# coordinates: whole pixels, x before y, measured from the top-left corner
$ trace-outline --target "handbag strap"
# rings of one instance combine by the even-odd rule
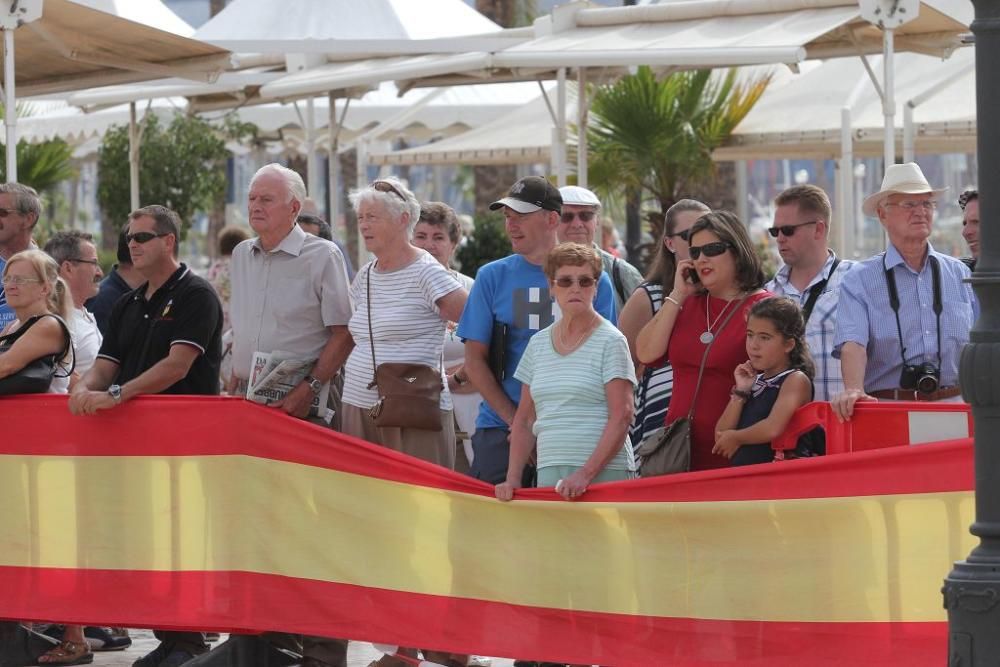
[[[372,325],[371,308],[371,274],[373,266],[377,260],[373,260],[368,266],[366,274],[366,302],[367,318],[369,333],[369,342],[372,359],[373,373],[372,380],[368,385],[368,390],[377,387],[377,367],[374,349],[374,338]]]
[[[689,420],[693,419],[694,410],[696,405],[696,401],[701,385],[708,356],[711,348],[718,336],[714,336],[707,345],[701,361],[696,385],[688,415],[687,416]],[[749,296],[748,294],[742,298],[734,309],[727,314],[718,330],[720,334],[732,317],[738,311]],[[706,292],[706,300],[711,298]]]

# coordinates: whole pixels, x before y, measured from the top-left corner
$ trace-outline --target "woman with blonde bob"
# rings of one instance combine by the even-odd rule
[[[4,384],[3,379],[17,374],[34,361],[53,355],[58,366],[66,364],[70,356],[71,342],[65,319],[73,307],[66,284],[58,275],[58,264],[42,250],[31,249],[17,253],[8,259],[3,271],[2,280],[7,301],[17,317],[2,333],[0,340],[0,388]],[[46,385],[40,392],[49,391]]]
[[[514,376],[523,383],[521,398],[511,429],[511,451],[506,481],[495,487],[495,495],[502,501],[512,500],[514,490],[521,486],[522,472],[533,450],[537,449],[538,487],[551,486],[567,501],[583,495],[591,483],[623,480],[633,477],[634,462],[627,433],[634,413],[633,392],[636,380],[628,345],[623,334],[594,310],[593,302],[602,270],[601,255],[592,247],[565,242],[552,249],[545,263],[545,274],[563,317],[531,338]]]

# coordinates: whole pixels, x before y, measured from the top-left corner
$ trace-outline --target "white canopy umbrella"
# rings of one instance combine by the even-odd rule
[[[23,95],[63,92],[122,81],[138,81],[167,76],[178,76],[210,81],[228,65],[228,52],[216,47],[124,19],[66,0],[44,0],[22,0],[12,0],[0,14],[0,26],[4,33],[4,80],[7,156],[7,179],[16,180],[16,85]],[[31,38],[14,40],[17,29]]]

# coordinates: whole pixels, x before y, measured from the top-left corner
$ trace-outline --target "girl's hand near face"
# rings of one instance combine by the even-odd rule
[[[734,370],[734,380],[735,388],[740,391],[748,391],[752,388],[756,378],[757,373],[749,361],[747,361],[737,366]]]

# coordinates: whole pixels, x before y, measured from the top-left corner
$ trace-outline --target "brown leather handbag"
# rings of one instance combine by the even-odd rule
[[[380,400],[369,409],[369,415],[378,427],[411,428],[432,431],[442,431],[440,403],[440,395],[443,388],[441,370],[421,364],[396,362],[376,365],[371,315],[372,300],[371,293],[371,264],[366,275],[368,324],[373,368],[373,379],[368,388],[377,388]]]

